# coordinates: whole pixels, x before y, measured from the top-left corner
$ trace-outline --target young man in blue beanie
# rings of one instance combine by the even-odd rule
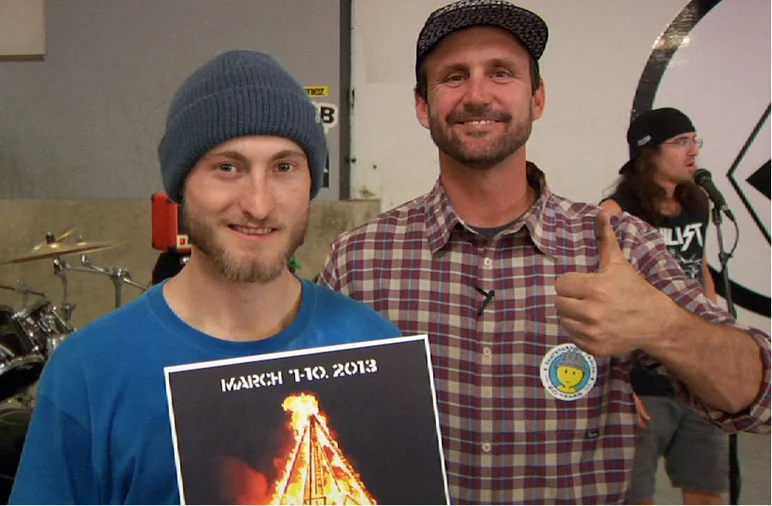
[[[167,366],[398,336],[397,328],[363,304],[294,276],[288,269],[289,259],[304,240],[311,200],[319,190],[327,152],[323,127],[303,88],[270,56],[252,51],[232,51],[217,56],[193,73],[175,94],[158,151],[165,190],[172,199],[182,204],[184,221],[193,247],[189,262],[178,275],[154,287],[133,302],[74,333],[57,350],[46,367],[10,501],[14,503],[171,504],[180,503],[163,368]]]

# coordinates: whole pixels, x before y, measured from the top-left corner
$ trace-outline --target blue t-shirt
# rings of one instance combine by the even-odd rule
[[[162,285],[155,286],[133,302],[101,318],[68,337],[59,347],[46,365],[40,382],[37,401],[10,499],[10,503],[79,503],[102,504],[133,503],[180,504],[163,368],[167,366],[400,336],[399,330],[382,316],[363,304],[303,279],[302,302],[297,317],[287,329],[267,339],[251,342],[233,342],[215,338],[194,329],[174,314],[163,296]]]

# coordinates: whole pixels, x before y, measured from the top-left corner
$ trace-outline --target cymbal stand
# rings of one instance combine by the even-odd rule
[[[28,299],[29,295],[33,295],[45,298],[45,293],[35,291],[30,289],[25,283],[19,281],[17,282],[18,290],[16,290],[22,294],[22,306],[26,308],[28,304]]]
[[[0,284],[0,289],[4,289],[17,292],[22,294],[22,307],[26,309],[28,302],[28,296],[33,295],[44,298],[47,297],[45,293],[33,290],[27,285],[21,281],[17,281],[16,286],[11,286]]]
[[[122,295],[123,285],[126,284],[133,286],[145,292],[145,287],[142,286],[132,281],[130,272],[126,269],[118,268],[112,266],[105,268],[101,268],[93,265],[87,255],[81,255],[81,263],[87,268],[106,275],[110,277],[113,283],[115,291],[115,307],[117,308],[121,306],[122,302]]]
[[[66,275],[66,271],[71,269],[71,266],[59,256],[54,256],[52,260],[54,268],[54,274],[61,279],[63,287],[63,299],[62,303],[59,307],[66,322],[71,321],[72,314],[75,309],[76,305],[69,302],[68,295],[68,283]]]
[[[115,308],[119,308],[122,303],[122,297],[123,285],[127,284],[143,291],[147,288],[132,281],[130,272],[126,269],[118,268],[111,266],[106,268],[102,268],[94,265],[86,254],[81,255],[81,266],[73,266],[68,263],[59,256],[53,257],[53,261],[55,273],[62,280],[64,293],[63,301],[61,308],[66,320],[69,321],[75,305],[68,302],[68,293],[66,272],[71,271],[93,273],[105,275],[109,277],[113,282],[115,293]]]

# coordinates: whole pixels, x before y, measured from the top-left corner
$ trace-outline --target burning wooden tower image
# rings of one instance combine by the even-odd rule
[[[320,410],[317,399],[312,393],[292,394],[284,400],[282,407],[291,417],[289,423],[293,431],[294,444],[274,485],[270,504],[356,504],[365,505],[378,504],[367,490],[359,475],[353,468],[341,450],[329,428],[326,415]]]

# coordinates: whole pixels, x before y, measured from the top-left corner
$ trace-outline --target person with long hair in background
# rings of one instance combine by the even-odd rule
[[[627,134],[630,158],[620,170],[620,177],[611,195],[601,203],[602,207],[616,214],[626,212],[640,218],[660,230],[667,247],[689,278],[700,284],[706,297],[715,303],[717,299],[713,280],[709,272],[705,254],[705,242],[708,228],[709,204],[707,194],[692,181],[702,143],[690,119],[682,112],[673,108],[661,108],[641,113],[632,121]],[[633,504],[653,504],[657,469],[660,458],[664,456],[667,473],[673,486],[682,490],[684,504],[722,504],[721,493],[728,493],[728,438],[722,431],[677,398],[672,382],[667,377],[637,363],[631,371],[631,380],[642,416],[637,441],[629,498]]]

